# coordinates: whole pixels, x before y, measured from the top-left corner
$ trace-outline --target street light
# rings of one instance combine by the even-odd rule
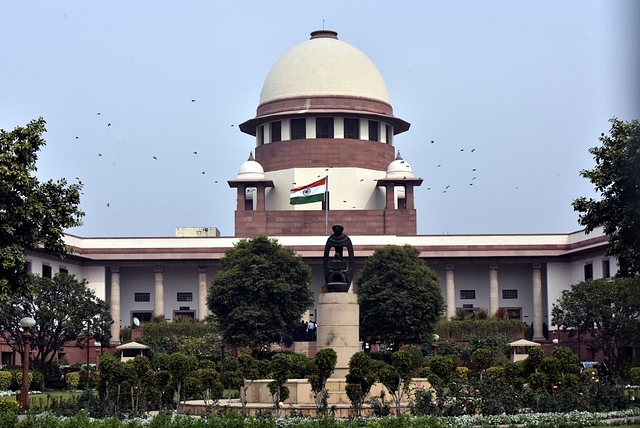
[[[23,357],[23,373],[21,391],[21,404],[24,409],[29,408],[28,395],[28,371],[30,351],[30,337],[31,339],[30,329],[37,323],[32,317],[24,317],[19,322],[24,329],[23,336],[24,340]]]
[[[433,338],[432,349],[434,358],[436,355],[437,357],[438,340],[440,339],[439,335],[435,334],[434,333]]]

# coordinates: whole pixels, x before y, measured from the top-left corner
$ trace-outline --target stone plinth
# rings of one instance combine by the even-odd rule
[[[359,332],[359,307],[356,294],[348,293],[321,293],[319,297],[317,321],[318,321],[317,334],[317,350],[331,348],[336,352],[338,357],[336,367],[332,378],[344,378],[348,372],[348,364],[352,355],[360,351]]]

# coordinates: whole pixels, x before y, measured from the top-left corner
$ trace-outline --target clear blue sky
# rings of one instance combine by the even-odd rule
[[[580,229],[570,201],[579,196],[594,196],[592,184],[578,175],[581,169],[594,167],[588,148],[599,144],[598,135],[610,129],[608,119],[614,116],[625,121],[640,117],[640,2],[635,0],[603,1],[322,1],[236,1],[56,1],[44,2],[1,0],[0,128],[10,130],[42,115],[48,122],[47,145],[40,154],[38,176],[43,179],[64,177],[73,182],[78,177],[84,185],[81,207],[86,213],[83,226],[68,231],[79,236],[172,236],[176,226],[217,226],[225,236],[232,235],[236,193],[226,185],[253,148],[255,139],[240,132],[236,125],[254,116],[264,78],[280,56],[321,27],[338,31],[340,39],[360,49],[372,59],[386,80],[395,115],[411,123],[411,129],[396,138],[396,146],[424,183],[415,192],[420,234],[570,232]]]

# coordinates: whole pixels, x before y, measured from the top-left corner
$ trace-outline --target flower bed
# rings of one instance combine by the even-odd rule
[[[580,412],[533,414],[524,414],[509,416],[473,417],[475,416],[441,417],[430,416],[412,417],[404,416],[398,417],[345,419],[327,418],[318,419],[290,417],[278,418],[244,418],[237,413],[203,418],[194,418],[187,416],[173,417],[164,413],[148,419],[134,419],[122,421],[114,418],[100,419],[91,419],[83,412],[71,418],[59,417],[49,413],[31,414],[21,421],[12,413],[0,413],[0,425],[4,428],[56,428],[61,427],[124,428],[158,427],[171,428],[207,428],[230,427],[269,428],[395,428],[403,427],[438,428],[494,427],[499,425],[544,426],[582,427],[597,425],[608,419],[619,419],[621,424],[628,418],[640,416],[640,409],[630,409],[622,411],[596,413]]]

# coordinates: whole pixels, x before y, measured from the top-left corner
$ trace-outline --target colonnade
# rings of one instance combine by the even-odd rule
[[[120,343],[121,300],[120,267],[115,266],[111,268],[111,292],[110,299],[111,315],[114,322],[111,327],[111,343]],[[164,293],[164,269],[161,265],[154,267],[154,305],[153,316],[165,316]],[[197,314],[200,319],[204,319],[208,313],[206,299],[208,290],[207,275],[207,267],[198,267],[198,274]]]
[[[543,314],[542,291],[542,276],[541,271],[542,267],[541,263],[534,263],[532,266],[533,324],[534,340],[543,340]],[[454,264],[445,264],[445,287],[446,313],[448,319],[456,316],[456,303],[454,271]],[[492,315],[499,309],[499,295],[498,264],[493,263],[489,265],[489,314]]]

